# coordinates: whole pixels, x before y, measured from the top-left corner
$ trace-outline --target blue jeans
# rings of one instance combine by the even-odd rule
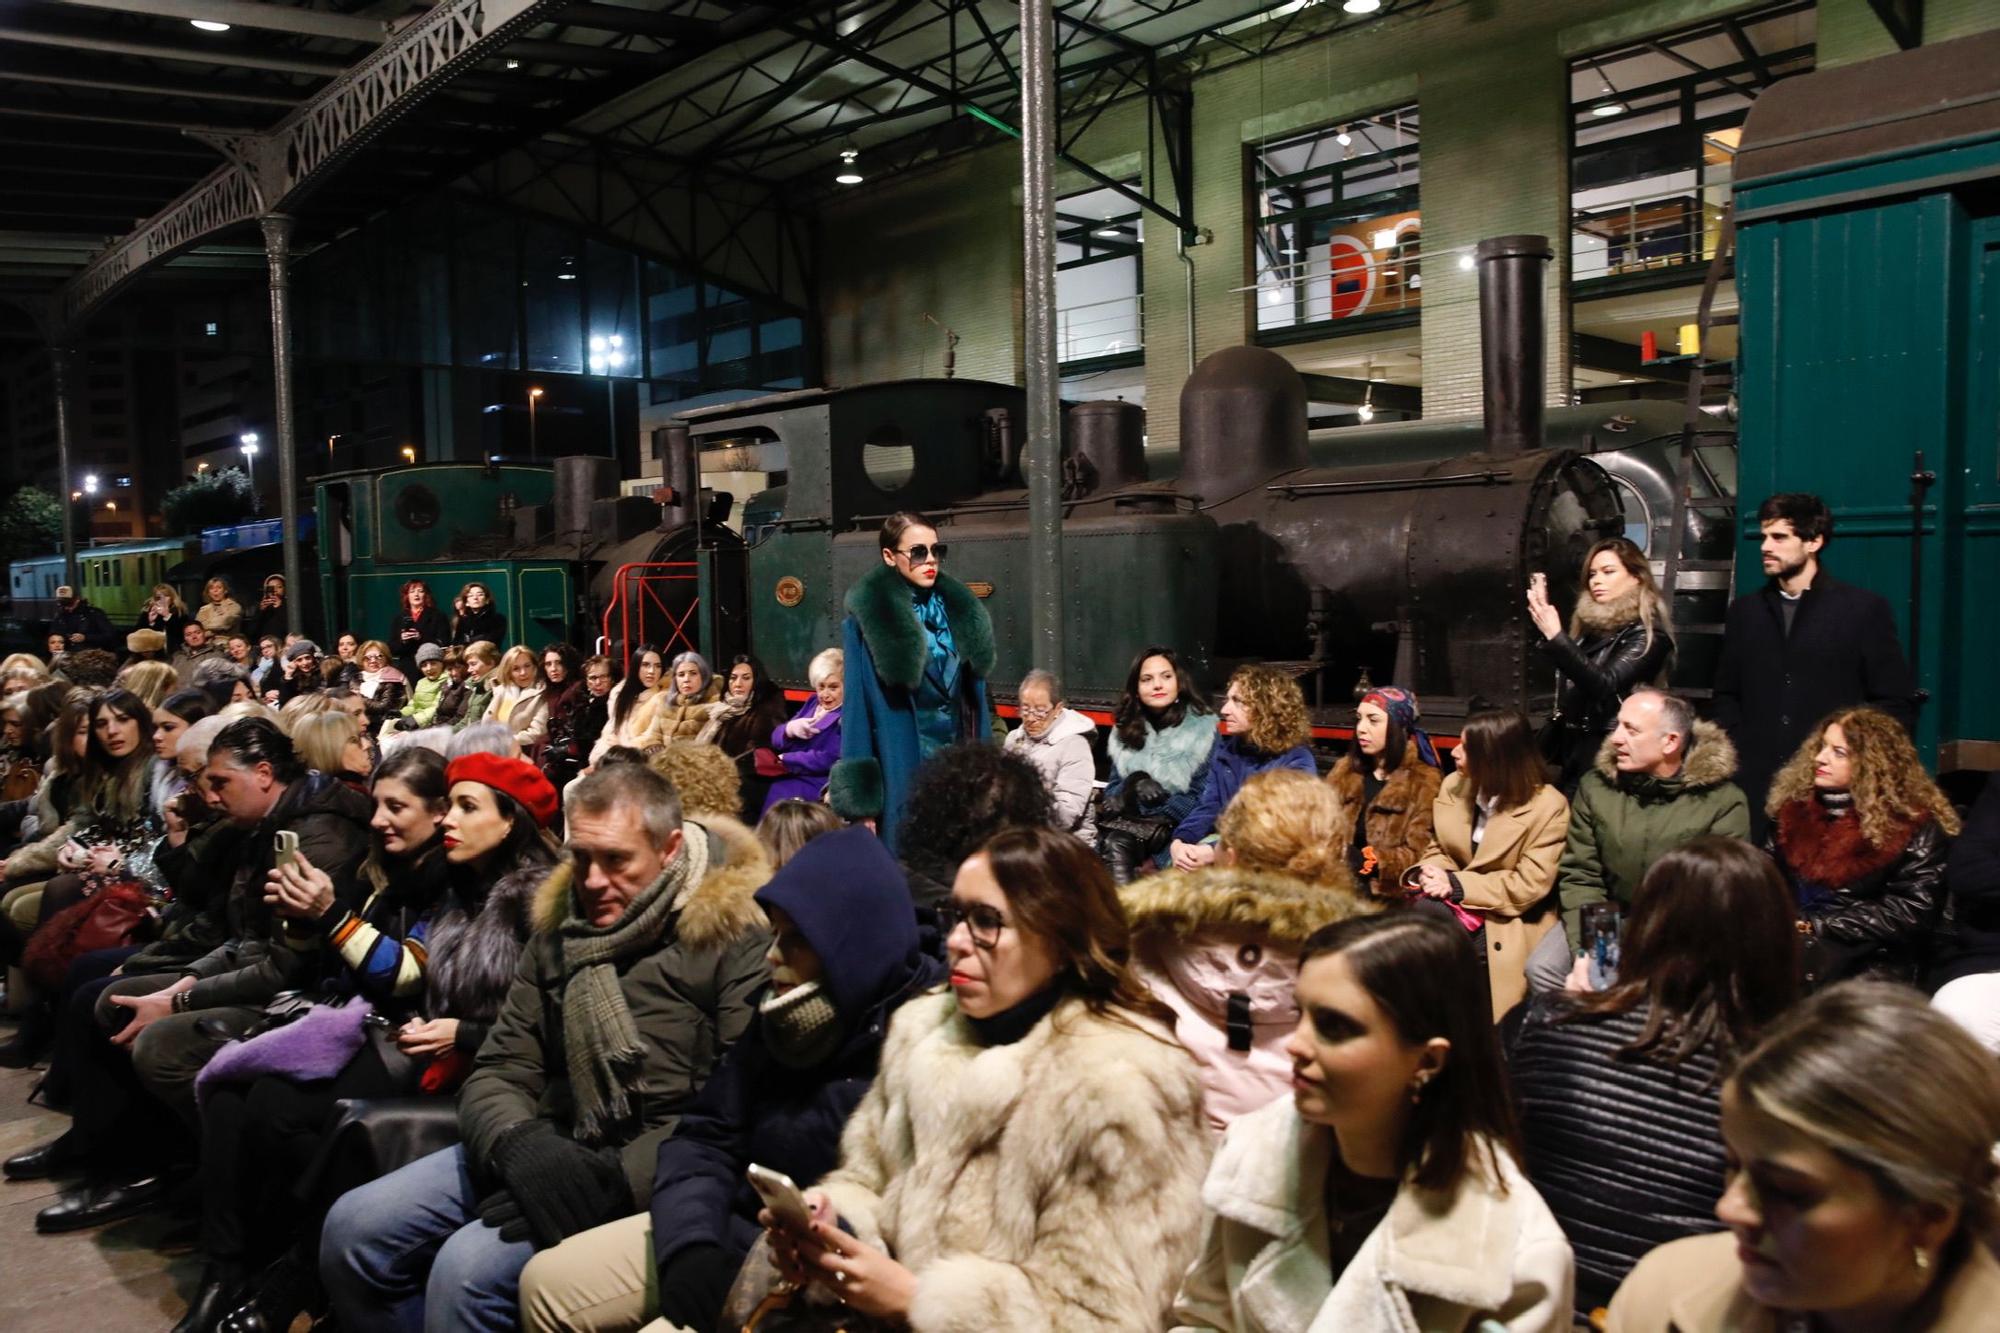
[[[375,1333],[379,1330],[438,1333],[461,1330],[514,1330],[519,1324],[518,1276],[536,1251],[529,1241],[508,1242],[476,1216],[477,1203],[462,1147],[453,1147],[426,1157],[342,1196],[330,1211],[323,1230],[320,1257],[322,1279],[343,1333]]]

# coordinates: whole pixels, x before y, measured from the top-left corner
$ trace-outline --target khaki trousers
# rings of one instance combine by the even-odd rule
[[[637,1214],[572,1236],[554,1248],[537,1253],[519,1277],[523,1333],[675,1333],[676,1327],[658,1316],[657,1276],[648,1214]]]

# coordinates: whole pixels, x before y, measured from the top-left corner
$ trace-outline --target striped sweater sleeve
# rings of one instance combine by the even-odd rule
[[[386,934],[353,910],[336,907],[326,928],[326,938],[354,974],[358,991],[371,999],[406,998],[421,993],[428,959],[427,944],[429,920],[421,921],[401,940]]]

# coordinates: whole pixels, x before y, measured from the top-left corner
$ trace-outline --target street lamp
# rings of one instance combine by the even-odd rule
[[[615,383],[611,375],[624,365],[626,360],[622,336],[616,333],[608,335],[592,335],[589,341],[590,354],[588,364],[591,373],[606,375],[607,409],[611,457],[618,456],[615,417]]]
[[[99,486],[99,479],[96,473],[86,474],[83,480],[83,493],[94,496]]]
[[[245,432],[239,438],[241,451],[246,461],[246,472],[252,491],[253,513],[258,510],[254,471],[254,459],[259,451],[258,444],[259,436],[253,432]]]
[[[544,389],[537,387],[532,387],[528,390],[527,399],[530,416],[530,461],[535,461],[537,457],[537,402],[544,394]]]

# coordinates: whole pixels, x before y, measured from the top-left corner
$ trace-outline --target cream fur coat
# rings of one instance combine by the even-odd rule
[[[844,1129],[840,1168],[820,1183],[837,1211],[861,1239],[885,1247],[918,1278],[909,1324],[916,1333],[1061,1333],[1158,1329],[1163,1325],[1178,1281],[1194,1255],[1201,1223],[1200,1186],[1213,1140],[1202,1118],[1200,1085],[1189,1057],[1164,1031],[1093,1016],[1077,1001],[1066,1001],[1019,1042],[1004,1046],[980,1047],[949,994],[927,994],[902,1005],[893,1019],[877,1078]]]
[[[1570,1245],[1549,1209],[1508,1156],[1500,1157],[1505,1194],[1477,1177],[1448,1197],[1406,1183],[1336,1283],[1332,1274],[1323,1184],[1335,1149],[1331,1130],[1302,1121],[1288,1096],[1233,1121],[1202,1191],[1209,1214],[1200,1257],[1188,1273],[1174,1308],[1175,1333],[1209,1330],[1249,1333],[1483,1333],[1491,1321],[1511,1333],[1567,1333],[1572,1325],[1574,1267]]]

